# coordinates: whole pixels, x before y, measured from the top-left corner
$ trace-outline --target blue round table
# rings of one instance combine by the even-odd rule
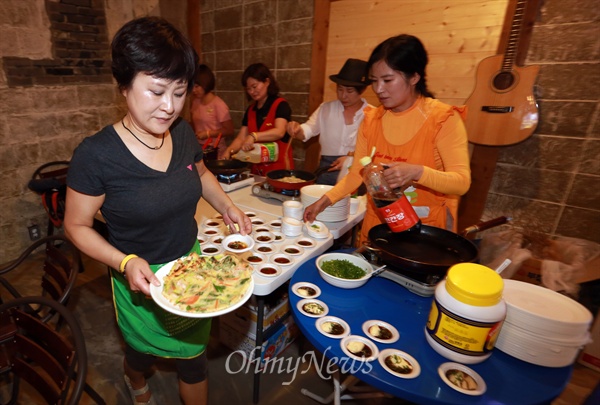
[[[552,368],[537,366],[514,358],[496,349],[489,359],[479,364],[470,365],[486,382],[487,390],[482,396],[469,396],[456,391],[445,384],[437,373],[439,365],[450,361],[433,350],[425,339],[424,330],[432,299],[416,295],[391,280],[375,277],[358,289],[341,289],[326,283],[321,277],[315,265],[315,259],[310,259],[298,268],[291,280],[289,295],[294,318],[305,337],[322,353],[329,359],[349,360],[340,347],[340,339],[334,339],[324,336],[315,327],[316,318],[309,317],[299,312],[296,306],[300,298],[290,290],[296,282],[309,282],[317,285],[322,292],[319,298],[329,306],[329,314],[342,318],[350,325],[351,334],[365,336],[361,325],[368,320],[383,320],[395,326],[400,334],[399,340],[391,344],[375,343],[380,351],[389,348],[396,348],[413,356],[420,364],[421,374],[415,379],[403,379],[390,374],[375,360],[359,368],[355,366],[350,372],[360,380],[378,389],[402,399],[421,404],[508,404],[548,404],[563,391],[571,376],[572,367]]]

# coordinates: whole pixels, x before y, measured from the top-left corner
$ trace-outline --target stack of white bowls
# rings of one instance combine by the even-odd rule
[[[528,283],[512,280],[505,280],[503,297],[507,305],[507,311],[506,318],[499,334],[495,347],[509,355],[529,363],[549,367],[562,367],[570,365],[576,360],[579,350],[590,341],[589,329],[593,318],[591,312],[573,299],[543,287]]]
[[[315,218],[318,220],[324,222],[337,222],[347,220],[350,212],[350,196],[346,196],[341,200],[334,204],[328,207]],[[305,208],[318,200],[327,192],[333,188],[333,186],[325,185],[310,185],[301,188],[300,191],[302,204]]]

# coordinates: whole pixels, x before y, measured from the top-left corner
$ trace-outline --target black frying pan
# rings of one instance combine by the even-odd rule
[[[448,268],[455,264],[463,262],[476,262],[478,258],[478,249],[471,241],[450,231],[432,226],[422,225],[420,233],[412,232],[403,232],[395,233],[391,231],[387,224],[381,224],[371,228],[368,235],[371,245],[377,252],[384,263],[395,266],[407,271],[421,273],[425,272],[442,276],[446,274]]]
[[[214,174],[229,175],[238,174],[250,170],[250,163],[244,162],[237,160],[208,160],[204,162],[208,170]]]

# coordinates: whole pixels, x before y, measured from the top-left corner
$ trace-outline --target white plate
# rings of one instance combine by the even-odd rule
[[[368,320],[363,323],[362,329],[366,336],[378,342],[388,344],[396,342],[399,338],[399,333],[396,328],[392,325],[386,322],[379,320]],[[393,336],[389,339],[384,339],[371,334],[370,332],[370,328],[375,325],[379,326],[384,327],[390,331]]]
[[[297,304],[297,309],[303,314],[310,317],[317,318],[327,315],[328,311],[329,310],[327,305],[323,302],[319,300],[311,298],[307,298],[309,299],[304,299],[300,300]],[[314,303],[318,304],[323,308],[323,312],[319,314],[313,314],[315,313],[307,312],[304,308],[304,304]]]
[[[378,358],[381,365],[385,370],[394,375],[401,378],[408,379],[416,378],[420,375],[421,369],[419,364],[417,360],[413,357],[407,353],[396,349],[386,349],[381,351]],[[392,355],[397,355],[403,358],[405,361],[409,363],[412,368],[410,372],[405,373],[401,373],[389,367],[385,362],[385,358]]]
[[[316,285],[308,282],[296,282],[292,287],[292,292],[299,297],[304,298],[316,298],[320,296],[321,292],[320,288]],[[312,288],[315,292],[315,294],[310,296],[306,295],[301,295],[303,294],[298,291],[303,287]]]
[[[438,370],[438,374],[447,385],[453,389],[464,394],[474,396],[482,395],[487,390],[486,384],[482,377],[472,369],[462,364],[451,362],[447,362],[439,366]],[[459,387],[450,381],[446,375],[447,372],[453,369],[458,370],[464,373],[470,375],[474,379],[477,384],[477,389],[473,390],[469,390]]]
[[[323,316],[325,317],[318,318],[315,322],[315,326],[320,333],[328,337],[335,339],[342,339],[350,334],[350,328],[348,324],[342,319],[334,316]],[[344,328],[344,332],[340,334],[334,334],[327,332],[323,329],[323,325],[327,322],[334,322],[340,324]]]
[[[249,235],[233,234],[226,237],[222,240],[221,244],[225,250],[236,253],[242,253],[251,250],[254,246],[254,241]],[[228,246],[229,244],[234,242],[239,242],[243,243],[247,246],[241,249],[235,249]]]
[[[379,352],[375,344],[370,340],[364,337],[356,335],[349,335],[342,339],[340,346],[344,353],[349,357],[359,361],[366,361],[368,362],[377,359]],[[347,345],[353,341],[357,341],[362,343],[370,348],[371,352],[371,356],[367,357],[360,357],[349,350],[348,351]]]
[[[251,297],[254,287],[254,280],[250,276],[249,287],[246,292],[238,302],[228,307],[218,311],[203,313],[191,313],[182,310],[170,303],[162,294],[164,277],[168,274],[176,261],[176,260],[168,263],[157,271],[155,274],[161,283],[161,286],[156,286],[150,283],[150,288],[151,296],[158,306],[159,306],[167,311],[177,315],[193,318],[210,318],[219,316],[231,312],[240,307]]]

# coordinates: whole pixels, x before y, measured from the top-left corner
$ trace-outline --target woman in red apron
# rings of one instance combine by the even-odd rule
[[[292,141],[286,130],[287,124],[291,119],[291,108],[286,100],[279,96],[279,87],[269,68],[260,62],[247,67],[242,76],[242,84],[246,90],[249,100],[255,100],[247,109],[243,118],[242,126],[237,136],[228,149],[220,155],[220,159],[229,159],[240,150],[249,151],[253,149],[255,143],[275,142],[278,147],[278,157],[276,161],[253,164],[252,173],[263,176],[270,171],[282,169],[293,169],[294,167],[291,148],[288,148],[288,143]]]

